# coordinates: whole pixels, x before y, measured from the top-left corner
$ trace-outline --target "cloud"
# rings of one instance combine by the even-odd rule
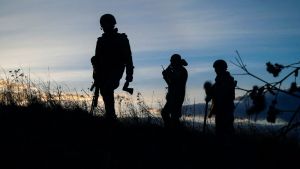
[[[202,78],[212,75],[213,70],[211,64],[215,58],[223,57],[227,55],[235,55],[234,50],[238,49],[246,59],[250,67],[271,58],[279,62],[298,61],[300,29],[299,18],[300,20],[299,2],[295,1],[282,2],[278,1],[234,1],[218,2],[193,0],[189,1],[173,0],[141,0],[107,1],[101,0],[73,1],[63,0],[57,1],[37,0],[17,1],[2,0],[0,8],[0,54],[1,66],[5,68],[28,67],[39,69],[39,71],[55,70],[51,76],[59,80],[81,80],[89,81],[91,72],[90,58],[94,53],[97,37],[102,35],[98,21],[100,16],[105,13],[111,13],[115,15],[120,32],[124,32],[128,35],[133,53],[135,67],[135,82],[137,86],[146,90],[145,85],[149,88],[164,88],[164,83],[161,76],[161,65],[168,65],[170,54],[179,53],[189,62],[188,68],[190,77],[189,88],[200,84]]]
[[[146,79],[144,78],[151,79],[161,77],[162,68],[159,66],[148,66],[146,67],[142,67],[138,69],[135,69],[135,76],[137,76],[141,78],[142,79]]]
[[[241,42],[249,45],[262,42],[269,43],[273,41],[262,41],[263,38],[269,38],[274,36],[297,35],[299,36],[299,26],[291,29],[284,26],[285,18],[291,17],[286,14],[280,17],[272,10],[263,11],[263,7],[256,7],[257,3],[249,4],[249,6],[240,4],[236,7],[228,7],[230,4],[237,5],[233,3],[229,3],[229,5],[221,4],[224,6],[219,5],[215,5],[215,8],[211,7],[210,3],[205,3],[201,2],[197,3],[190,3],[195,6],[187,5],[191,2],[187,2],[173,5],[169,3],[162,3],[155,13],[150,14],[148,13],[149,9],[144,9],[144,15],[132,19],[135,21],[143,18],[147,18],[144,23],[143,21],[128,27],[126,31],[130,33],[134,49],[138,51],[145,51],[177,49],[200,49],[210,48],[215,46],[221,49],[224,45],[229,43],[233,46]],[[155,3],[149,7],[151,9],[156,7]],[[189,6],[188,10],[184,7]],[[287,22],[285,23],[291,25],[291,23]]]
[[[210,72],[213,70],[210,66],[212,65],[209,64],[201,64],[197,66],[196,64],[194,67],[188,68],[189,72],[190,75],[195,74]]]
[[[44,57],[44,58],[53,57],[54,53],[60,53],[60,57],[64,57],[68,52],[71,55],[80,53],[88,55],[93,54],[97,36],[101,34],[99,27],[98,20],[100,15],[107,12],[115,13],[120,31],[128,34],[133,52],[144,52],[174,50],[195,50],[200,51],[212,48],[217,48],[222,50],[230,44],[231,48],[241,45],[250,45],[254,48],[254,43],[267,43],[271,40],[261,40],[262,37],[282,36],[291,35],[299,35],[298,27],[283,27],[276,23],[278,15],[273,15],[275,12],[263,11],[261,7],[257,7],[255,3],[250,3],[248,7],[239,3],[220,3],[216,4],[203,1],[115,1],[108,2],[106,1],[76,1],[72,2],[64,1],[55,1],[53,2],[32,0],[28,2],[5,6],[12,8],[8,13],[0,17],[1,28],[0,33],[4,39],[0,40],[0,48],[7,57],[11,50],[24,52],[22,47],[31,48],[37,48],[42,51],[35,54],[36,49],[31,49],[35,55],[33,58]],[[59,47],[67,49],[64,51],[56,51]],[[269,21],[270,19],[270,24],[258,25]],[[239,5],[239,7],[230,7],[230,5]],[[286,13],[282,18],[288,17]],[[44,52],[43,56],[37,55]],[[5,53],[6,48],[10,49]]]

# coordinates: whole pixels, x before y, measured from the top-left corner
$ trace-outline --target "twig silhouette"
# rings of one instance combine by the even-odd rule
[[[263,89],[262,95],[264,96],[265,93],[268,92],[275,96],[270,106],[269,107],[267,120],[270,122],[274,123],[277,115],[280,113],[278,112],[284,112],[275,108],[275,107],[277,103],[279,92],[284,93],[297,99],[300,99],[300,96],[292,92],[281,89],[283,82],[293,75],[295,76],[295,81],[298,76],[298,74],[300,67],[299,68],[300,61],[287,65],[286,66],[275,63],[274,65],[269,62],[266,64],[267,68],[267,71],[272,74],[273,74],[274,78],[278,76],[282,69],[289,68],[293,68],[293,70],[278,81],[274,82],[271,83],[256,75],[252,73],[247,69],[246,65],[243,60],[238,51],[236,50],[237,57],[235,57],[235,62],[230,62],[234,65],[240,68],[244,73],[240,73],[235,75],[247,75],[252,77],[264,83],[259,89]],[[300,127],[300,123],[298,122],[294,122],[296,118],[300,111],[300,105],[297,110],[293,111],[293,114],[288,123],[288,124],[281,128],[281,130],[278,136],[281,138],[286,136],[290,131],[298,127]],[[238,87],[235,88],[246,92],[245,96],[247,96],[252,90],[245,89]],[[298,89],[295,82],[296,90],[297,89]],[[246,97],[241,97],[244,98]],[[258,110],[261,111],[263,110]]]

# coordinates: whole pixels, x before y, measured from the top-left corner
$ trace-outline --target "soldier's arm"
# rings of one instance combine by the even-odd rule
[[[171,84],[173,80],[171,79],[173,79],[171,69],[170,71],[170,66],[168,66],[162,73],[164,79],[168,85],[168,86],[171,85]]]
[[[133,79],[133,73],[134,69],[132,57],[132,54],[129,41],[126,34],[122,34],[124,39],[124,54],[126,58],[125,62],[127,63],[125,63],[126,69],[126,81],[127,81],[131,82]]]
[[[126,65],[126,81],[127,81],[131,82],[133,79],[133,74],[134,68],[133,64],[132,57],[130,54],[129,60]]]
[[[99,55],[100,47],[100,43],[101,39],[100,41],[101,37],[100,36],[97,40],[95,51],[95,56]]]

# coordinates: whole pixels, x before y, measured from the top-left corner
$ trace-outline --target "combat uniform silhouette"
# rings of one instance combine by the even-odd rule
[[[215,83],[213,85],[211,90],[212,106],[210,114],[210,117],[215,114],[216,135],[222,138],[233,135],[234,130],[234,125],[233,127],[234,119],[234,114],[235,105],[234,107],[235,91],[236,82],[234,79],[227,70],[227,63],[223,60],[216,60],[213,65],[214,68],[216,73]]]
[[[129,41],[125,33],[118,33],[118,29],[115,27],[116,21],[113,15],[109,14],[104,14],[100,19],[100,23],[101,29],[105,32],[98,39],[95,52],[95,56],[91,58],[92,65],[94,70],[93,75],[95,85],[100,89],[100,93],[103,99],[106,113],[105,117],[115,119],[116,117],[114,105],[114,91],[119,85],[120,79],[121,79],[126,67],[126,80],[127,84],[132,81],[133,77],[133,69],[134,69]]]
[[[166,97],[167,102],[161,112],[162,117],[165,125],[167,127],[175,127],[179,125],[180,123],[179,119],[182,115],[181,111],[183,102],[184,101],[186,84],[188,76],[188,73],[184,66],[187,66],[187,62],[183,59],[181,59],[181,55],[175,54],[171,56],[170,62],[171,62],[169,66],[162,72],[164,80],[165,80],[168,86],[168,91]]]

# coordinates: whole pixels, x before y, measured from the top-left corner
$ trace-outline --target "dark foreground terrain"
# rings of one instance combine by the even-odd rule
[[[277,142],[271,137],[255,136],[251,136],[247,133],[235,136],[234,141],[230,144],[223,145],[219,143],[213,134],[206,134],[186,128],[170,130],[157,125],[146,123],[129,123],[135,119],[123,120],[112,124],[100,117],[94,117],[81,110],[64,110],[60,108],[52,109],[48,109],[38,106],[24,107],[1,106],[0,113],[0,130],[1,136],[0,153],[0,169],[58,169],[62,168],[83,169],[101,169],[109,168],[122,169],[126,168],[135,169],[162,168],[166,169],[219,168],[249,169],[258,168],[300,168],[299,158],[300,156],[300,151],[296,142],[291,141]]]

